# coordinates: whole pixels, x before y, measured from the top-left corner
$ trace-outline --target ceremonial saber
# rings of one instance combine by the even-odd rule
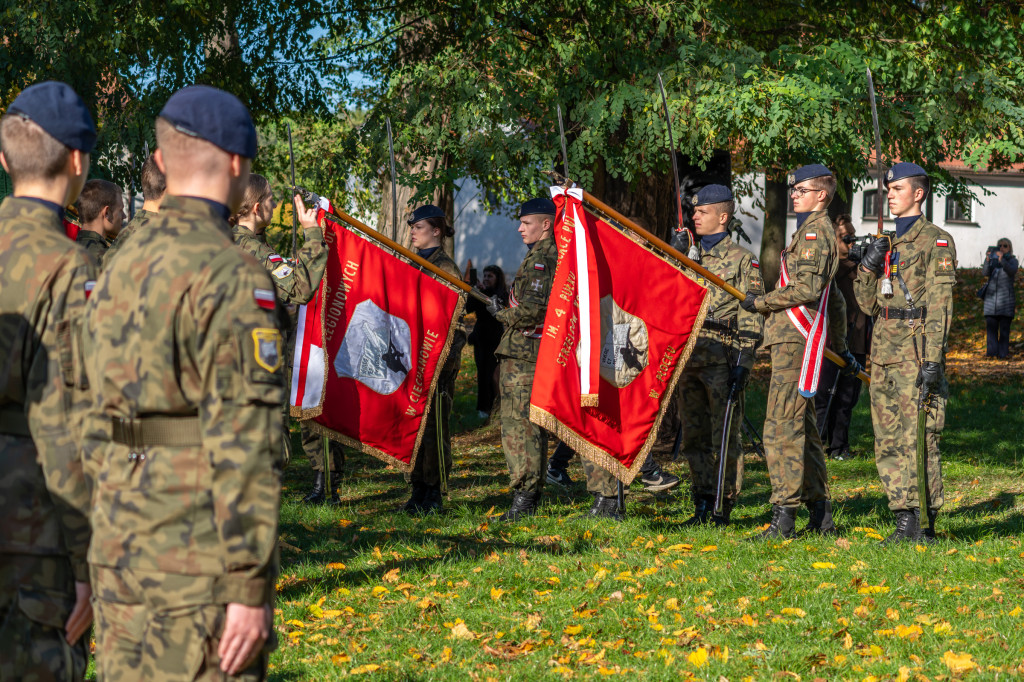
[[[715,504],[713,515],[717,517],[724,517],[724,494],[726,467],[734,410],[739,391],[735,390],[737,385],[733,384],[728,395],[719,458],[717,477]]]
[[[566,177],[569,175],[567,149],[563,123],[562,113],[560,105],[556,105],[557,116],[558,120],[561,146],[563,161],[563,170]]]
[[[677,232],[686,230],[684,223],[684,218],[682,206],[681,186],[672,130],[672,122],[668,105],[666,93],[661,73],[659,71],[657,78],[663,104],[673,173],[677,211]],[[688,256],[692,259],[698,258],[700,254],[697,250],[696,241],[693,235],[689,235],[690,246]]]
[[[873,78],[870,68],[866,67],[868,86],[868,92],[871,110],[875,145],[876,161],[878,172],[878,180],[876,194],[876,210],[878,218],[877,225],[877,238],[883,238],[883,209],[882,205],[883,185],[883,167],[882,163],[880,129],[878,118]],[[881,284],[881,292],[883,296],[893,296],[893,290],[890,272],[889,254],[887,253],[884,268],[884,274]],[[891,239],[889,242],[891,251]]]
[[[390,117],[386,117],[386,123],[388,147],[390,162],[391,187],[393,212],[391,230],[391,237],[393,240],[397,239],[398,230],[397,225],[398,218],[397,207],[397,193],[396,168],[391,124]]]
[[[290,165],[292,197],[296,194],[295,169],[292,136],[290,122],[287,126]],[[296,257],[297,247],[297,224],[298,226],[297,213],[293,204],[292,216],[293,214],[292,239],[292,244],[291,255],[293,259]]]
[[[384,235],[345,213],[333,205],[331,215],[346,223],[351,227],[378,241],[454,286],[458,288],[482,303],[490,304],[491,300],[481,292],[463,281],[455,277]]]
[[[731,295],[741,301],[747,298],[744,294],[717,275],[692,260],[654,234],[638,225],[586,191],[581,189],[584,201],[616,222],[643,237],[649,242]],[[845,367],[847,363],[837,354],[826,348],[824,356],[840,367]],[[558,184],[571,185],[570,181],[554,171],[542,171]],[[866,384],[870,384],[870,376],[862,370],[856,376]]]

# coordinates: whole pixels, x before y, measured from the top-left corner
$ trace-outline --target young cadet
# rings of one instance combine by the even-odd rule
[[[208,86],[190,86],[171,95],[156,121],[156,161],[166,174],[167,192],[157,217],[127,243],[98,280],[88,306],[85,357],[94,400],[86,415],[85,464],[93,482],[93,537],[89,553],[95,597],[97,676],[105,680],[258,680],[265,676],[276,571],[284,399],[283,345],[272,278],[256,260],[233,246],[228,218],[240,206],[258,141],[248,110],[236,97]]]
[[[100,179],[93,179],[86,182],[76,203],[81,224],[76,241],[86,249],[101,269],[104,263],[104,259],[114,240],[121,231],[124,219],[124,210],[122,192],[114,183]]]
[[[448,356],[438,379],[432,404],[413,471],[405,478],[412,486],[412,495],[401,510],[411,514],[438,513],[442,512],[442,481],[447,480],[452,464],[450,421],[457,376],[460,368],[462,350],[466,343],[467,337],[460,320],[453,336]],[[416,209],[407,220],[410,230],[410,245],[422,257],[432,264],[461,280],[461,270],[445,250],[446,239],[454,237],[455,233],[443,210],[433,205],[425,205]]]
[[[128,237],[141,227],[149,223],[156,215],[159,210],[159,206],[166,191],[166,181],[163,173],[158,167],[152,154],[143,164],[141,175],[141,183],[143,198],[143,206],[119,233],[110,246],[105,257],[108,262],[123,245]]]
[[[315,296],[326,269],[328,253],[322,229],[317,222],[315,207],[306,208],[298,196],[293,197],[297,218],[303,230],[304,242],[293,263],[288,262],[267,243],[266,229],[271,222],[276,203],[270,183],[263,175],[250,174],[240,209],[228,220],[232,226],[232,239],[237,246],[260,262],[272,276],[279,301],[285,305],[299,305],[308,303]],[[329,456],[324,462],[324,438],[312,430],[307,422],[300,421],[301,443],[315,475],[313,486],[303,498],[305,504],[340,503],[338,489],[344,457],[342,445],[333,441],[328,444]],[[294,335],[290,333],[286,358],[290,358]],[[289,320],[289,329],[293,331],[294,321]],[[285,438],[289,440],[290,434],[286,429]]]
[[[743,422],[743,391],[753,365],[755,352],[762,339],[764,318],[760,314],[742,309],[736,299],[721,288],[709,286],[710,303],[708,313],[689,360],[679,380],[678,410],[682,426],[681,453],[689,463],[691,474],[691,487],[695,508],[694,516],[683,525],[693,525],[711,522],[715,509],[719,457],[722,443],[727,400],[734,386],[737,392],[733,410],[723,486],[723,515],[713,517],[716,524],[727,526],[742,484],[743,464],[740,442],[740,427]],[[732,241],[727,228],[735,212],[735,199],[727,186],[713,184],[700,189],[692,198],[700,264],[741,291],[760,296],[764,290],[757,259],[748,251]]]
[[[915,542],[922,538],[921,512],[916,461],[917,438],[926,438],[929,529],[924,539],[933,540],[932,526],[944,501],[938,440],[943,429],[948,387],[944,375],[945,354],[952,313],[953,287],[955,283],[956,251],[952,237],[922,216],[922,206],[931,188],[926,171],[915,163],[896,163],[886,174],[889,210],[895,218],[895,236],[876,239],[867,247],[854,285],[857,302],[864,313],[876,317],[872,340],[872,378],[870,389],[876,465],[892,511],[896,514],[897,528],[882,543]],[[881,283],[888,258],[894,293],[882,294]],[[918,416],[921,409],[927,409],[925,434],[918,434]]]
[[[834,195],[837,183],[831,172],[820,163],[800,167],[789,176],[790,192],[797,217],[797,229],[782,256],[780,284],[772,291],[759,296],[749,291],[741,304],[745,310],[765,314],[764,345],[769,348],[772,366],[764,431],[764,443],[772,490],[773,515],[769,526],[758,538],[789,538],[795,534],[795,517],[801,502],[808,506],[811,518],[804,532],[835,534],[828,488],[824,452],[815,423],[814,396],[818,370],[823,359],[824,343],[813,343],[815,332],[827,326],[833,348],[847,363],[844,372],[853,373],[861,369],[846,347],[846,314],[842,297],[831,283],[837,271],[838,259],[834,228],[826,210]]]
[[[92,620],[91,593],[86,556],[90,538],[89,524],[90,492],[79,455],[79,409],[88,399],[88,387],[82,382],[78,339],[86,303],[96,271],[86,251],[67,238],[62,222],[65,206],[75,200],[84,185],[97,132],[90,115],[78,95],[66,84],[49,81],[31,86],[18,95],[0,121],[0,161],[13,180],[13,194],[0,203],[0,447],[4,460],[4,474],[0,481],[0,680],[82,680],[87,668],[88,642],[84,635]]]
[[[557,262],[557,248],[552,237],[556,211],[554,202],[546,198],[534,198],[522,204],[519,214],[520,223],[518,231],[529,249],[510,287],[510,307],[502,308],[497,297],[493,297],[488,311],[506,327],[495,354],[499,361],[499,385],[501,404],[502,445],[510,473],[513,498],[510,509],[500,516],[501,521],[515,521],[536,512],[546,474],[547,432],[529,420],[529,408],[536,363],[549,297]]]

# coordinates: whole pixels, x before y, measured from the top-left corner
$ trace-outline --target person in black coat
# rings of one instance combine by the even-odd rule
[[[476,322],[467,342],[474,346],[474,357],[476,362],[478,387],[477,407],[480,418],[485,418],[491,413],[497,393],[496,373],[497,361],[494,354],[503,334],[503,324],[489,313],[485,305],[470,296],[467,301],[467,312],[476,314]],[[508,306],[508,289],[503,271],[499,266],[491,264],[484,269],[481,281],[477,286],[487,297],[498,296],[504,306]]]
[[[987,356],[1005,359],[1009,353],[1009,333],[1010,325],[1015,313],[1015,302],[1014,279],[1019,266],[1018,261],[1013,254],[1011,241],[1004,238],[998,241],[996,248],[987,254],[982,274],[989,278],[985,287],[983,309],[986,321],[987,335]]]

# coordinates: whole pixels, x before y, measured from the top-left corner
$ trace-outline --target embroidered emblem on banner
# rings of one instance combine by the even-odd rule
[[[398,389],[410,372],[411,336],[409,325],[402,319],[383,310],[370,300],[364,300],[357,305],[347,328],[346,333],[334,362],[334,370],[340,378],[353,378],[379,394],[389,395]]]
[[[257,328],[252,331],[252,336],[254,344],[254,359],[259,366],[271,373],[275,372],[281,367],[283,360],[281,333],[277,330],[268,328]]]
[[[622,310],[608,294],[600,300],[602,346],[600,352],[600,377],[620,389],[629,385],[649,364],[649,339],[647,327],[643,320]],[[579,362],[579,346],[577,346],[577,362]]]

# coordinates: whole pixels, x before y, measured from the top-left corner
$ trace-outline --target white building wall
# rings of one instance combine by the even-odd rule
[[[460,268],[464,268],[468,259],[472,259],[479,276],[487,265],[496,264],[502,268],[509,282],[528,251],[518,232],[519,221],[513,217],[516,209],[506,206],[501,214],[490,212],[479,187],[472,180],[464,179],[454,199],[455,259]]]

